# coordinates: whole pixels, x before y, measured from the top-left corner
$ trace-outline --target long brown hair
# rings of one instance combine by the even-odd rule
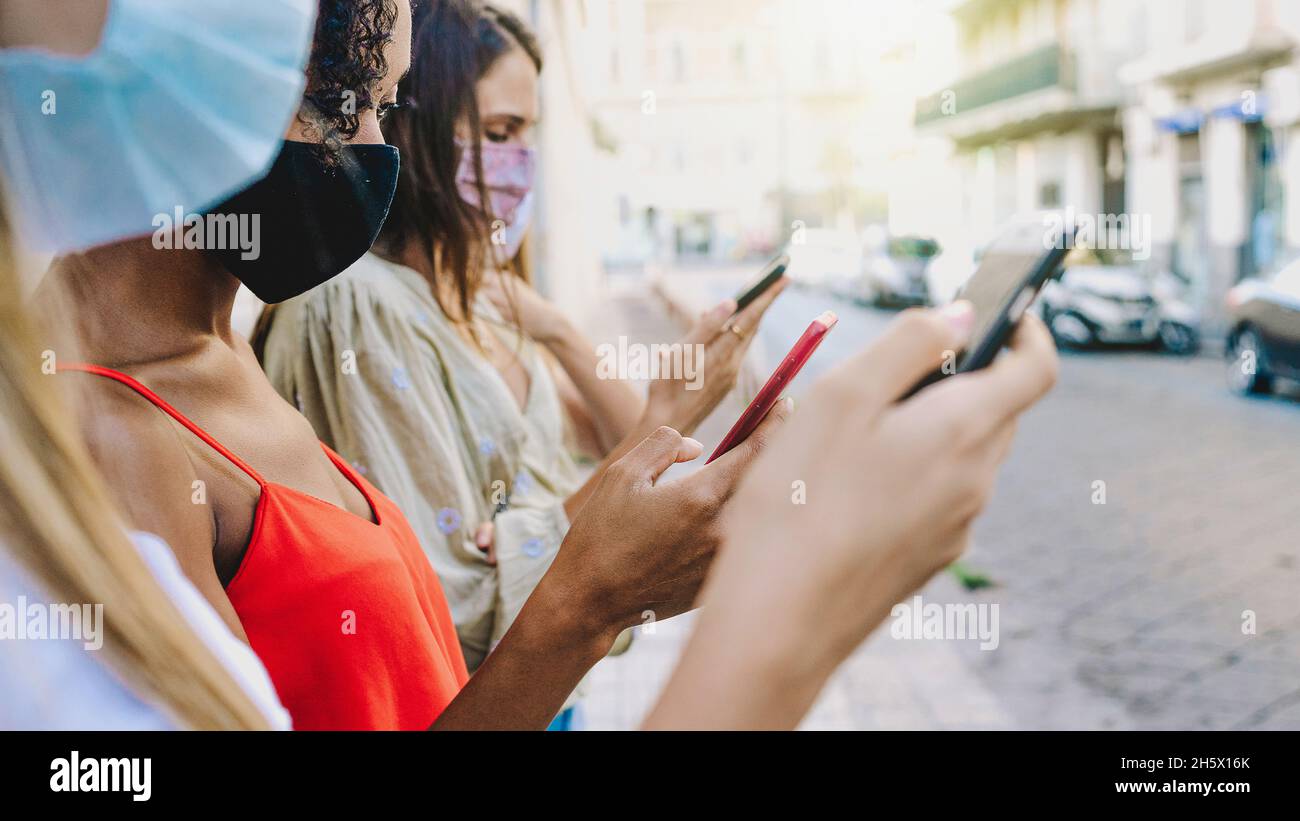
[[[402,160],[398,189],[375,250],[383,256],[399,260],[408,248],[416,249],[435,278],[431,288],[440,306],[453,320],[468,321],[472,316],[472,303],[486,264],[493,215],[488,211],[481,162],[475,155],[475,172],[482,211],[464,201],[457,191],[456,174],[461,157],[455,138],[457,122],[463,115],[469,124],[472,145],[477,145],[484,135],[474,87],[500,57],[519,47],[541,72],[543,60],[540,45],[528,25],[511,12],[476,0],[433,0],[417,7],[414,14],[412,68],[397,90],[402,108],[389,114],[384,122],[385,139],[400,149]],[[453,311],[446,303],[440,284],[452,284],[456,300]],[[516,273],[527,275],[518,255],[514,262]]]
[[[266,729],[266,719],[230,674],[188,626],[127,537],[126,526],[116,512],[67,407],[56,392],[54,377],[42,373],[42,354],[23,306],[0,190],[0,548],[9,551],[55,602],[103,604],[104,660],[141,695],[155,697],[176,722],[195,729]]]

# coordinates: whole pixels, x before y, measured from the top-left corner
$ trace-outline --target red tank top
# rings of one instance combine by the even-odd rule
[[[253,648],[263,662],[296,729],[426,729],[469,679],[450,612],[436,575],[402,512],[327,446],[321,445],[332,462],[369,502],[373,523],[337,506],[288,487],[265,481],[257,472],[136,379],[111,369],[79,364],[59,367],[111,378],[139,393],[256,481],[260,489],[250,541],[240,566],[225,590]]]

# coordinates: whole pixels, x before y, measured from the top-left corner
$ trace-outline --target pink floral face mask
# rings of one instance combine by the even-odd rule
[[[536,154],[533,148],[484,142],[479,143],[483,172],[483,182],[489,196],[489,208],[485,209],[479,199],[474,168],[474,155],[471,144],[457,140],[461,155],[456,181],[460,196],[468,203],[478,209],[490,212],[491,217],[502,220],[508,225],[513,223],[520,204],[532,189],[536,172]]]

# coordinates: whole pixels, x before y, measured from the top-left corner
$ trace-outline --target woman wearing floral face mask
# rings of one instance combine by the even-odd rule
[[[594,492],[583,517],[593,528],[641,511],[621,526],[619,544],[570,538],[495,651],[470,681],[442,587],[403,511],[317,438],[307,421],[275,393],[246,341],[231,330],[232,308],[240,282],[268,302],[302,294],[337,275],[365,253],[384,219],[397,182],[398,150],[384,142],[379,116],[392,105],[410,59],[411,11],[405,0],[320,0],[305,78],[294,60],[288,103],[302,102],[295,118],[288,104],[263,123],[260,105],[242,113],[260,125],[237,133],[248,150],[252,134],[266,136],[269,171],[236,193],[210,189],[216,163],[204,163],[208,184],[196,187],[187,173],[148,178],[207,202],[176,204],[199,212],[143,235],[105,240],[94,211],[77,213],[61,233],[75,240],[48,270],[34,301],[45,322],[34,349],[55,353],[57,385],[76,392],[90,453],[132,528],[161,536],[183,573],[231,634],[253,647],[296,729],[546,726],[582,677],[649,605],[667,617],[690,606],[721,536],[716,527],[720,507],[758,451],[752,442],[680,481],[654,487],[653,480],[675,461],[698,457],[700,445],[666,429],[621,460],[603,491]],[[195,137],[227,136],[222,119],[206,125],[175,117],[120,120],[122,107],[78,109],[95,127],[126,126],[127,140],[105,143],[133,160],[164,161],[165,130],[183,122]],[[64,182],[135,181],[115,167],[53,181],[29,172],[27,151],[5,152],[5,175],[21,174],[20,202],[50,205]],[[125,83],[129,112],[149,111],[178,90],[174,71],[163,84]],[[7,458],[44,443],[41,435],[24,439],[24,449],[0,448],[1,485],[28,488],[34,474]],[[116,0],[105,28],[105,43],[123,43],[122,13],[148,16],[155,0]],[[198,61],[204,53],[163,35],[143,41],[173,62]],[[257,30],[240,40],[267,52],[276,32]],[[338,366],[347,371],[367,355],[361,350],[342,353]],[[153,183],[142,188],[146,205],[167,199]],[[212,4],[176,4],[201,16]],[[271,92],[266,77],[253,76],[254,83]],[[773,413],[765,424],[769,434],[779,421]],[[254,67],[272,69],[264,54]],[[111,78],[131,77],[118,66]]]
[[[544,727],[582,676],[649,606],[663,619],[690,608],[719,543],[729,546],[704,598],[711,604],[650,726],[786,725],[798,719],[829,671],[894,602],[958,553],[1020,414],[1050,384],[1055,352],[1041,323],[1028,322],[1010,351],[985,373],[958,376],[903,403],[892,400],[965,340],[971,311],[908,314],[868,350],[819,383],[803,413],[782,437],[783,404],[735,451],[677,482],[658,481],[668,465],[700,456],[702,446],[663,426],[607,469],[541,581],[494,652],[469,681],[442,591],[402,511],[317,440],[303,418],[277,397],[244,342],[229,327],[238,282],[269,298],[308,291],[363,253],[392,193],[398,157],[382,141],[377,114],[388,105],[409,55],[410,10],[394,0],[320,0],[303,111],[266,177],[204,214],[264,217],[261,253],[245,258],[224,247],[160,249],[149,239],[90,239],[95,212],[71,220],[88,249],[56,260],[39,299],[51,329],[13,350],[2,371],[15,376],[0,418],[0,465],[7,533],[22,562],[55,590],[148,595],[131,627],[108,635],[108,643],[137,648],[142,680],[196,726],[256,726],[259,716],[204,653],[186,652],[181,630],[149,631],[149,621],[166,615],[151,584],[120,585],[131,547],[93,544],[118,528],[52,413],[54,385],[80,388],[90,452],[134,526],[165,536],[185,575],[225,621],[264,660],[277,694],[299,728]],[[791,477],[821,477],[805,511],[780,510]],[[18,189],[23,208],[62,201],[59,181]],[[40,389],[36,350],[56,352],[62,377]],[[7,339],[25,323],[12,295],[0,323]],[[366,351],[346,350],[336,365],[355,372]],[[139,94],[146,105],[177,89],[174,81]],[[771,443],[756,475],[736,489],[763,444]],[[162,125],[147,119],[129,124],[150,138]],[[717,513],[732,496],[733,524],[724,528]],[[777,623],[753,617],[759,608],[789,615]],[[72,350],[95,365],[74,366]]]
[[[39,336],[24,301],[23,275],[13,250],[64,253],[148,233],[153,216],[176,202],[209,202],[248,182],[276,156],[284,125],[300,99],[315,10],[314,0],[235,0],[217,5],[149,3],[145,0],[84,0],[75,4],[28,0],[7,0],[0,11],[0,206],[0,443],[0,606],[18,619],[0,617],[0,684],[0,729],[284,728],[290,724],[265,668],[187,579],[166,544],[144,533],[129,533],[78,434],[62,383],[39,365],[52,353],[71,359],[69,339]],[[149,158],[140,154],[140,120],[119,115],[146,101],[153,120],[170,124],[165,132],[151,134]],[[52,640],[16,641],[15,621],[26,625],[33,612],[48,612],[51,620],[32,623]],[[74,617],[66,625],[52,617],[56,605]],[[257,12],[260,24],[250,29],[248,19]]]
[[[517,16],[467,0],[441,0],[416,7],[412,71],[399,90],[400,109],[385,117],[385,133],[404,157],[398,192],[375,250],[337,279],[264,317],[263,365],[280,394],[298,405],[323,439],[357,464],[407,512],[445,587],[469,666],[473,670],[510,625],[557,552],[571,521],[608,465],[662,424],[688,435],[731,388],[754,327],[779,291],[776,287],[735,319],[741,334],[723,330],[734,305],[725,302],[707,316],[686,340],[706,345],[709,365],[702,390],[687,390],[684,381],[657,380],[645,402],[625,382],[599,379],[595,349],[561,314],[529,288],[518,251],[529,224],[536,164],[530,133],[537,117],[537,85],[543,57],[533,35]],[[566,437],[570,421],[580,443],[602,464],[581,488]],[[344,351],[356,352],[354,371],[334,366]]]

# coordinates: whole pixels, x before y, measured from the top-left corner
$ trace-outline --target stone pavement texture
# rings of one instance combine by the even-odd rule
[[[978,522],[966,563],[994,580],[994,587],[966,592],[951,574],[940,575],[920,592],[926,602],[998,604],[1001,643],[987,652],[971,640],[893,640],[886,624],[864,643],[829,684],[803,725],[807,729],[1300,729],[1300,403],[1295,396],[1247,400],[1228,393],[1217,358],[1178,359],[1147,352],[1092,352],[1064,355],[1059,386],[1042,404],[1026,415],[990,506]],[[692,626],[690,616],[655,624],[653,635],[642,630],[629,654],[604,661],[594,671],[586,707],[590,729],[635,728],[667,676]],[[795,389],[877,333],[891,315],[792,290],[780,298],[760,332],[764,375],[813,315],[833,306],[843,320]],[[635,341],[672,341],[681,331],[643,285],[626,284],[611,295],[604,333],[626,333]],[[710,449],[743,407],[733,395],[696,434]],[[680,290],[698,300],[727,295],[744,274],[685,282]],[[1096,504],[1098,482],[1104,482],[1105,504]],[[1256,631],[1242,632],[1251,612]]]

